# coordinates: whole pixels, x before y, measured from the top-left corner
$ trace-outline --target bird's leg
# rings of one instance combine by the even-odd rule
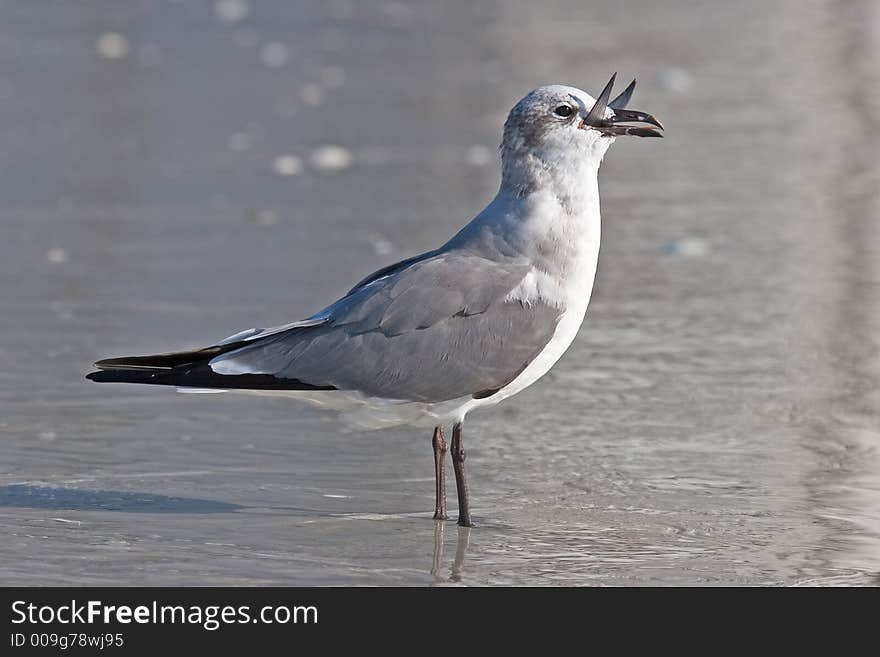
[[[469,508],[468,491],[465,472],[465,465],[466,454],[462,444],[462,422],[454,424],[451,445],[451,454],[455,474],[459,509],[458,525],[465,527],[473,527]]]
[[[435,505],[434,520],[448,520],[446,505],[445,476],[445,458],[447,451],[447,443],[444,437],[442,426],[435,427],[432,442],[434,455],[435,475]]]

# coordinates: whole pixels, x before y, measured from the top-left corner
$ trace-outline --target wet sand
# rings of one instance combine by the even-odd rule
[[[877,584],[880,579],[880,239],[880,73],[880,12],[874,2],[721,4],[622,2],[592,9],[580,2],[520,3],[253,3],[245,17],[206,1],[43,3],[6,1],[0,32],[0,226],[0,532],[0,584],[583,585]],[[561,362],[544,380],[496,409],[469,417],[467,441],[476,529],[433,523],[431,436],[403,428],[377,433],[349,433],[331,416],[282,400],[90,384],[82,378],[97,357],[200,346],[244,328],[284,323],[313,313],[373,269],[440,244],[489,202],[499,183],[496,148],[506,110],[530,88],[554,81],[597,91],[615,69],[621,81],[640,79],[632,105],[656,114],[668,128],[666,140],[617,140],[600,172],[604,238],[596,289],[582,332]]]

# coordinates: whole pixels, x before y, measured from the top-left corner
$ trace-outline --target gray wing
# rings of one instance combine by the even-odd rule
[[[278,326],[266,328],[250,328],[229,336],[218,342],[216,346],[222,346],[242,342],[250,342],[277,334],[289,332],[293,329],[311,327],[327,323],[330,317],[331,311],[341,302],[338,302],[308,318]],[[362,288],[380,279],[397,274],[413,264],[427,259],[436,255],[437,250],[423,253],[397,262],[379,269],[361,280],[350,290],[346,294],[346,298]]]
[[[438,253],[434,250],[417,255],[400,261],[379,269],[361,280],[348,292],[346,296],[350,295],[362,288],[382,278],[399,273],[408,267],[414,264],[433,257]]]
[[[529,304],[504,300],[529,271],[529,265],[500,263],[467,253],[445,253],[432,256],[356,287],[346,296],[314,317],[326,320],[320,325],[303,327],[256,340],[252,344],[219,356],[210,362],[214,372],[230,374],[264,374],[386,398],[436,402],[470,395],[489,396],[515,378],[545,347],[553,335],[560,316],[560,309],[538,302]]]

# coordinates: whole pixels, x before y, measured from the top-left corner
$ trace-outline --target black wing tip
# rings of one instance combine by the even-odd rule
[[[141,370],[145,371],[170,370],[170,366],[163,364],[148,364],[154,362],[150,357],[122,357],[120,358],[103,359],[95,362],[93,366],[101,370]]]
[[[240,343],[234,343],[230,345],[219,345],[191,351],[172,352],[143,356],[128,356],[103,359],[94,363],[95,367],[106,370],[113,369],[136,369],[153,370],[160,369],[169,370],[176,366],[189,364],[203,360],[209,359],[224,352],[238,347]]]
[[[97,370],[85,375],[85,379],[100,383],[111,382],[140,383],[157,383],[155,374],[163,372],[161,370],[129,369],[112,368]]]
[[[100,369],[109,369],[120,365],[123,358],[106,358],[94,362],[93,366]]]
[[[330,391],[339,390],[335,386],[327,384],[312,384],[295,379],[285,379],[263,374],[220,375],[202,367],[172,370],[164,369],[128,369],[114,368],[94,371],[84,376],[88,380],[100,383],[129,383],[226,390],[288,390],[311,391]]]

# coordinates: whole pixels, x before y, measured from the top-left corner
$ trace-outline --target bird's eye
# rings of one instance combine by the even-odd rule
[[[574,111],[572,107],[568,105],[561,105],[555,108],[554,112],[557,116],[564,117],[569,117]]]

